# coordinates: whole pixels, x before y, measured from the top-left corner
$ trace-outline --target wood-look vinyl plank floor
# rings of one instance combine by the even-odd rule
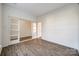
[[[54,43],[49,42],[41,39],[33,39],[33,40],[21,42],[22,43],[15,44],[5,47],[2,49],[1,56],[77,56],[78,54],[77,50],[72,48],[67,47]]]

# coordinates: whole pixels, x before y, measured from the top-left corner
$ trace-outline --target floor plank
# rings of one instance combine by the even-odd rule
[[[33,39],[33,40],[21,42],[21,43],[16,44],[5,47],[2,49],[1,56],[77,56],[78,54],[77,50],[72,48],[67,47],[54,43],[49,42],[41,39]]]

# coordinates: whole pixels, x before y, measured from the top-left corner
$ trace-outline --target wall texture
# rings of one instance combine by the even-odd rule
[[[2,43],[1,45],[2,37],[2,7],[0,3],[0,53],[1,51],[1,47]]]
[[[3,16],[2,14],[3,18],[3,37],[1,38],[3,38],[2,42],[3,44],[2,45],[3,47],[11,44],[10,38],[9,35],[9,24],[10,26],[9,21],[9,16],[12,16],[24,19],[28,20],[35,21],[36,18],[34,16],[30,15],[27,13],[21,10],[19,10],[15,8],[9,6],[3,5]],[[14,41],[17,43],[19,41]]]
[[[1,24],[2,26],[1,21],[1,3],[0,6],[0,46],[1,44]]]
[[[79,5],[78,6],[77,12],[78,10],[77,15],[78,13],[78,18],[79,19]],[[78,27],[78,36],[79,34],[79,26]],[[78,45],[78,49],[79,51],[79,47]],[[79,21],[79,20],[78,19],[78,21],[79,22]],[[78,23],[78,25],[79,25],[79,23]],[[79,36],[78,37],[79,39]],[[79,43],[79,40],[78,41]]]
[[[78,14],[78,10],[76,9],[78,9],[78,5],[74,4],[74,5],[65,6],[62,8],[56,10],[43,16],[38,17],[38,21],[41,21],[42,23],[42,38],[48,41],[54,42],[59,44],[63,45],[77,49],[79,49],[79,20],[78,16],[79,18]]]

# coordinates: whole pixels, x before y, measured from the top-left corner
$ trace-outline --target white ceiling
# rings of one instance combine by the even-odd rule
[[[66,3],[9,3],[6,5],[11,6],[12,6],[12,7],[20,9],[29,13],[33,15],[34,16],[40,16],[44,14],[54,10],[58,8],[63,7],[65,5],[69,5]]]

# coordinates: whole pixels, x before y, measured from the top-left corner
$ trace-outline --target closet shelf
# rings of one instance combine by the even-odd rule
[[[12,36],[19,36],[17,35],[9,35]]]
[[[19,32],[17,29],[10,29],[10,31],[18,31]]]
[[[16,23],[12,24],[10,24],[14,26],[15,25],[17,26],[18,24],[14,24]]]
[[[11,17],[9,22],[10,24],[9,29],[10,27],[9,31],[10,33],[9,37],[10,35],[10,40],[18,40],[19,34],[19,30],[20,32],[19,27],[19,20],[15,17]]]

